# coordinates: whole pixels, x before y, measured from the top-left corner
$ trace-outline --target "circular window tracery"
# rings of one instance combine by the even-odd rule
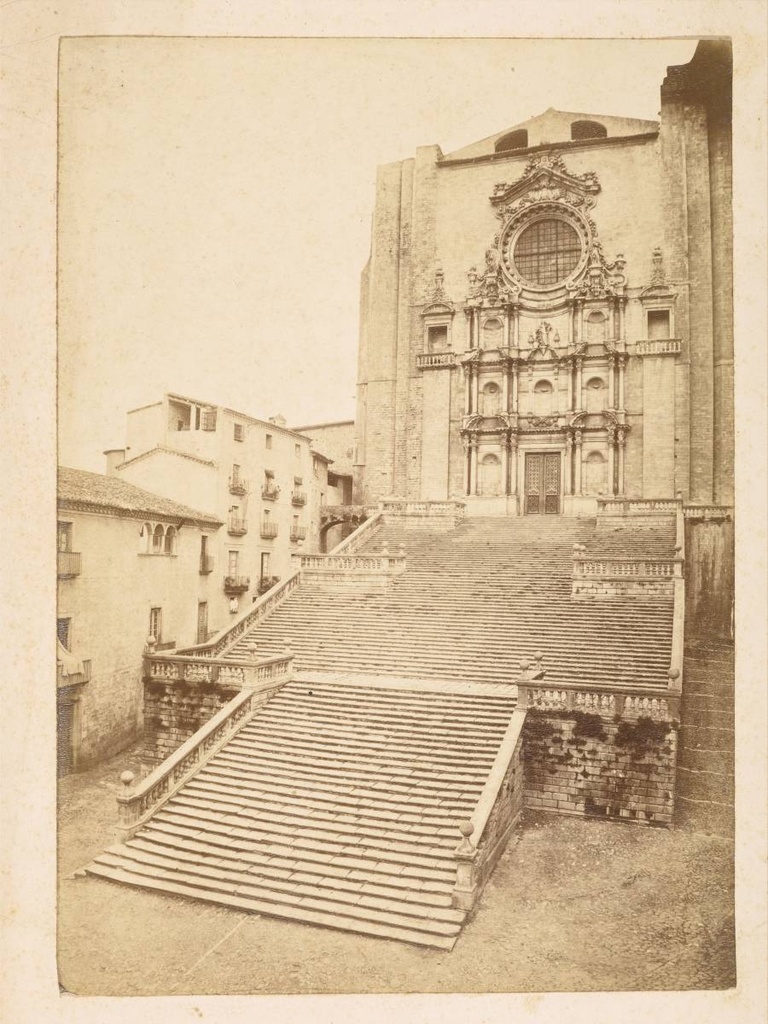
[[[535,286],[544,287],[555,285],[567,278],[578,265],[582,254],[582,244],[578,232],[567,221],[554,217],[549,217],[534,221],[521,232],[514,244],[513,259],[515,269],[522,279]]]

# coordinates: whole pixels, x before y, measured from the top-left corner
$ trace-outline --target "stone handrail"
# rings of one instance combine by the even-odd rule
[[[379,554],[374,553],[362,555],[344,553],[340,554],[306,554],[295,553],[291,556],[294,565],[304,572],[320,571],[325,572],[353,571],[362,570],[368,572],[384,572],[395,573],[405,571],[405,555],[400,553],[393,556],[383,552]]]
[[[605,557],[607,558],[591,557],[580,551],[574,550],[572,575],[578,576],[604,578],[645,577],[672,577],[682,573],[682,563],[680,558],[665,559],[659,558]]]
[[[681,575],[675,577],[674,582],[672,639],[669,675],[670,682],[669,687],[670,691],[681,695],[683,684],[684,641],[685,597],[685,578]]]
[[[453,516],[457,521],[463,518],[465,509],[465,503],[460,501],[415,501],[395,499],[389,499],[379,502],[379,509],[385,514],[406,515]]]
[[[636,499],[613,497],[613,498],[597,498],[597,510],[598,516],[607,515],[625,515],[640,514],[675,515],[678,508],[682,506],[682,498],[666,499]]]
[[[518,690],[518,708],[548,711],[574,711],[601,715],[613,719],[617,717],[625,719],[644,717],[665,721],[679,718],[679,694],[674,692],[671,680],[668,691],[637,686],[614,687],[607,685],[593,684],[586,687],[580,684],[564,683],[545,684],[541,681],[520,679],[517,684]]]
[[[683,515],[685,519],[701,519],[722,520],[731,521],[733,517],[733,506],[709,504],[685,504],[683,507]]]
[[[425,353],[417,354],[416,359],[416,365],[418,369],[441,367],[452,367],[456,365],[456,356],[454,352],[449,351],[434,353]]]
[[[382,517],[381,512],[376,512],[335,547],[330,554],[336,555],[345,554],[351,554],[370,541],[380,528],[382,524]]]
[[[236,618],[231,624],[220,631],[210,641],[184,648],[177,653],[185,655],[193,654],[200,657],[213,658],[228,648],[248,630],[271,614],[274,609],[284,601],[300,583],[300,574],[298,570],[276,584]]]
[[[193,684],[207,683],[242,688],[262,687],[286,682],[291,677],[293,656],[290,651],[285,654],[262,659],[245,664],[208,657],[147,653],[144,659],[144,678],[157,682],[183,682]]]
[[[638,356],[673,354],[679,354],[682,350],[682,340],[670,338],[668,339],[642,340],[636,342],[636,352]]]
[[[454,905],[470,910],[501,852],[522,808],[522,779],[518,778],[517,792],[511,794],[515,771],[520,769],[518,753],[527,712],[515,709],[470,819],[459,826],[462,838],[454,853],[457,863],[457,881],[453,896]]]
[[[131,834],[165,803],[237,732],[248,722],[263,700],[263,696],[255,689],[243,689],[168,758],[156,768],[131,791],[130,787],[134,780],[133,772],[124,772],[121,778],[127,792],[117,796],[120,829],[126,836]]]

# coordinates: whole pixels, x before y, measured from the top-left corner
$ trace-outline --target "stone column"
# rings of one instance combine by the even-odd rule
[[[472,453],[471,438],[465,437],[462,439],[465,446],[465,462],[464,485],[464,491],[465,495],[469,495],[471,492]]]
[[[618,493],[621,497],[625,494],[624,479],[625,447],[625,431],[621,427],[618,431]]]
[[[473,329],[475,340],[475,347],[479,349],[481,347],[480,324],[480,310],[476,307],[473,312]]]
[[[616,356],[612,355],[608,355],[608,409],[614,409],[614,395],[616,380],[615,382],[616,368]]]
[[[472,411],[475,413],[479,413],[479,364],[473,364],[472,368],[473,396],[472,403],[473,407]]]
[[[517,360],[514,360],[512,367],[512,404],[511,413],[518,414],[519,398],[519,365]]]
[[[465,385],[465,410],[464,408],[465,415],[469,415],[472,413],[471,404],[471,365],[465,365],[464,367]]]
[[[581,357],[576,357],[575,362],[575,383],[574,406],[573,404],[574,411],[578,411],[582,410],[582,367],[583,361]]]
[[[580,497],[582,494],[582,430],[576,430],[575,435],[575,442],[574,493]]]
[[[509,494],[513,496],[517,496],[518,490],[518,440],[517,435],[513,434],[509,438],[510,460],[510,471]]]
[[[573,440],[572,436],[569,432],[566,436],[565,445],[564,480],[564,495],[572,495],[572,462]]]
[[[624,398],[625,370],[627,359],[626,355],[622,354],[618,359],[618,409],[624,411]]]
[[[615,450],[614,452],[615,438],[614,431],[611,429],[608,434],[608,477],[607,481],[608,485],[608,493],[609,497],[615,496],[614,471],[614,460]]]
[[[622,295],[619,299],[620,317],[620,337],[622,341],[626,342],[626,311],[627,297]]]
[[[502,412],[506,414],[509,412],[509,363],[505,358],[502,375]]]
[[[472,449],[473,453],[472,462],[472,473],[471,494],[476,495],[478,494],[478,443],[476,438],[472,438]]]
[[[467,320],[468,340],[467,348],[470,349],[475,348],[473,334],[473,322],[474,312],[472,307],[465,307],[464,311]]]
[[[509,492],[509,438],[505,433],[501,440],[501,480],[502,486],[501,493],[506,496]]]

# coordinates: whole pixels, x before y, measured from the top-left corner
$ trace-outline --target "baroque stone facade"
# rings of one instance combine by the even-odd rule
[[[599,497],[671,498],[679,493],[691,501],[731,503],[733,429],[730,168],[730,51],[727,42],[701,42],[690,64],[669,69],[661,90],[661,122],[550,111],[478,144],[444,155],[436,145],[419,148],[415,158],[379,168],[371,256],[363,275],[354,500],[369,503],[392,497],[415,500],[464,499],[469,514],[590,514]]]

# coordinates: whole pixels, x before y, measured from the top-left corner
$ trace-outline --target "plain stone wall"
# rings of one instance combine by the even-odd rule
[[[144,760],[151,763],[160,762],[171,754],[225,705],[240,692],[235,688],[193,686],[184,683],[144,681]]]

